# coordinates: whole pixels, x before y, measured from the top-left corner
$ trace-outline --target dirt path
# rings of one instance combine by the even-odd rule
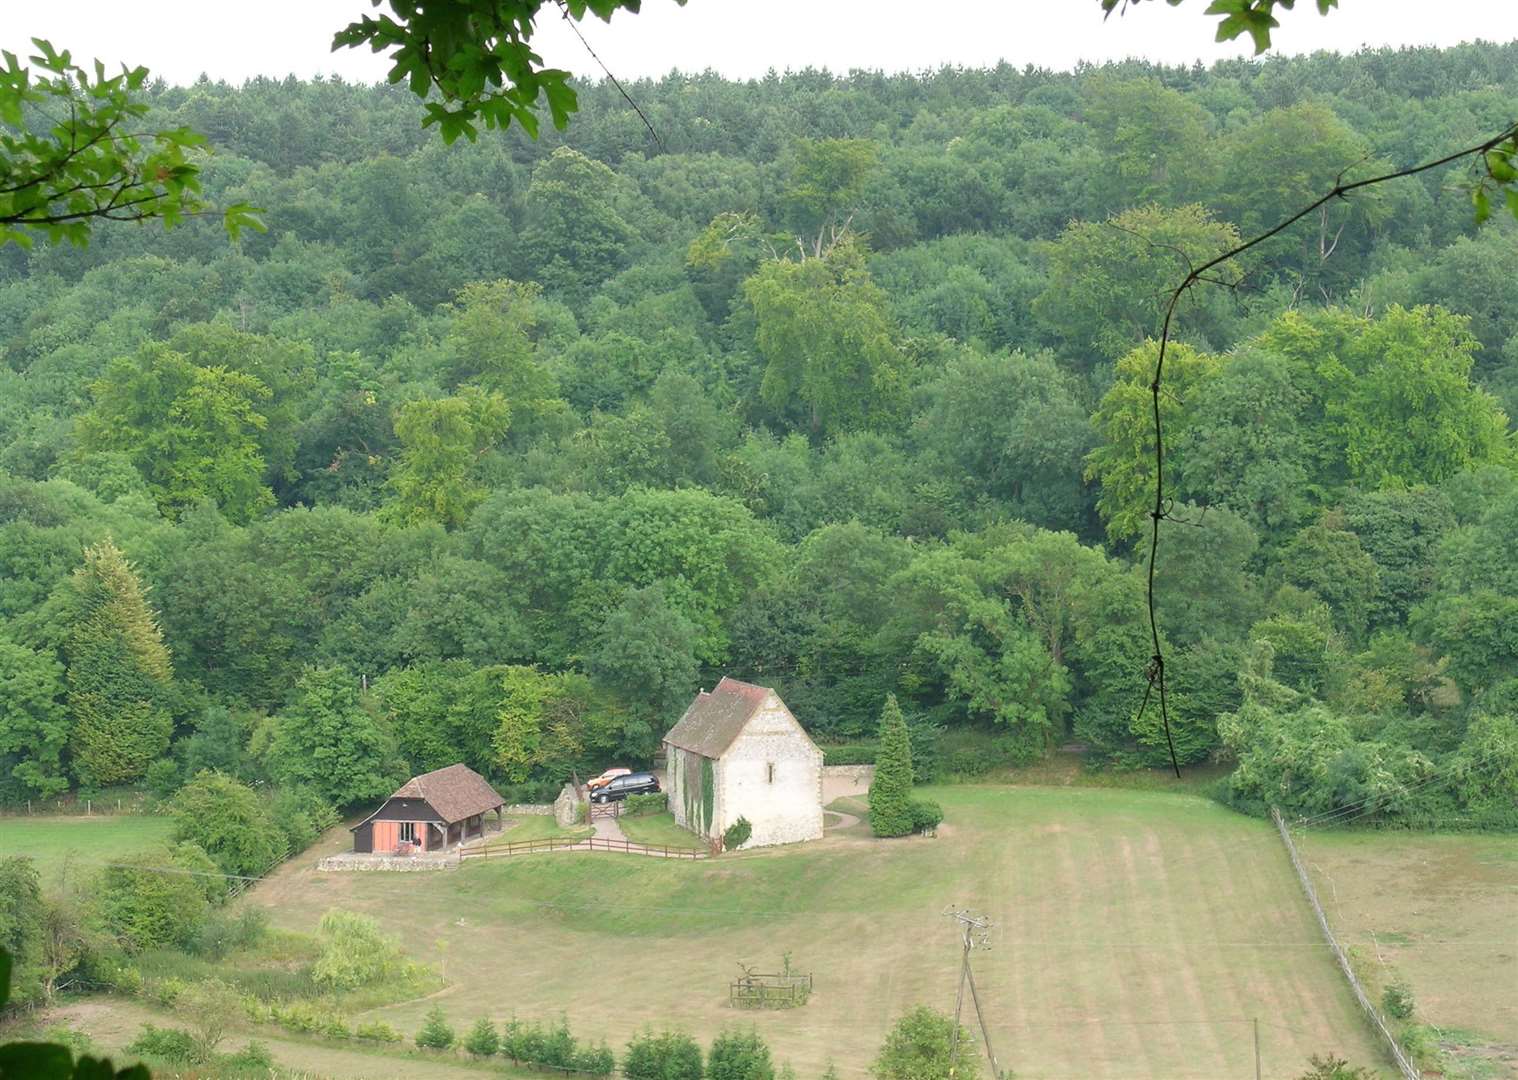
[[[620,825],[618,818],[613,816],[596,817],[593,823],[594,831],[593,836],[598,839],[612,840],[620,843],[628,840]]]
[[[371,1052],[282,1037],[274,1029],[240,1028],[228,1035],[220,1051],[234,1052],[252,1038],[265,1045],[279,1064],[307,1071],[328,1080],[462,1080],[481,1076],[481,1070],[459,1062],[410,1055],[388,1054],[377,1048]],[[135,1002],[101,996],[56,1008],[43,1015],[44,1023],[82,1032],[117,1057],[136,1037],[143,1025],[176,1026],[183,1020],[171,1014],[156,1012]]]

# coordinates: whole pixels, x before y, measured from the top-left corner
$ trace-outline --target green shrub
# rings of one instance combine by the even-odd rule
[[[879,748],[873,743],[866,744],[843,744],[823,747],[825,765],[874,765]]]
[[[261,1075],[269,1075],[275,1068],[275,1062],[267,1046],[259,1041],[249,1041],[243,1049],[225,1058],[225,1064],[233,1068],[245,1070]]]
[[[954,1019],[927,1006],[917,1006],[906,1013],[890,1031],[870,1071],[877,1080],[945,1080],[952,1074],[958,1080],[978,1080],[981,1074],[980,1057],[968,1031],[960,1027],[956,1047]]]
[[[213,910],[188,944],[187,949],[191,954],[211,960],[220,960],[233,951],[250,948],[258,944],[267,932],[268,918],[266,909],[249,906],[241,908],[236,914]]]
[[[565,1068],[573,1068],[577,1053],[576,1041],[571,1034],[565,1017],[561,1016],[558,1023],[546,1031],[541,1044],[540,1057],[536,1059],[538,1063]]]
[[[643,794],[634,794],[626,798],[621,812],[624,816],[641,816],[662,813],[668,809],[668,794],[661,792]]]
[[[440,1007],[434,1006],[427,1014],[423,1026],[415,1038],[416,1045],[421,1048],[444,1050],[451,1048],[455,1041],[455,1032],[448,1024]]]
[[[539,1061],[542,1053],[543,1034],[539,1025],[523,1023],[514,1017],[503,1026],[500,1044],[500,1053],[518,1063],[529,1063]]]
[[[357,1026],[353,1032],[353,1037],[357,1039],[390,1043],[402,1042],[403,1034],[383,1021],[368,1021]]]
[[[702,1051],[696,1041],[684,1033],[667,1031],[657,1035],[646,1029],[629,1042],[623,1064],[623,1075],[629,1080],[703,1080]]]
[[[188,1031],[174,1028],[160,1028],[148,1023],[134,1041],[124,1049],[129,1053],[176,1063],[191,1063],[198,1059],[198,1048],[195,1038]]]
[[[1331,1053],[1325,1056],[1312,1055],[1309,1059],[1309,1070],[1300,1075],[1299,1080],[1373,1080],[1372,1072],[1363,1067],[1351,1066],[1348,1061]]]
[[[1386,1013],[1397,1019],[1408,1019],[1414,1014],[1415,1003],[1411,989],[1405,982],[1397,981],[1385,987],[1382,997],[1382,1006]]]
[[[222,873],[260,876],[287,853],[284,839],[269,811],[269,803],[250,787],[231,777],[217,772],[202,771],[179,790],[168,805],[175,822],[175,839],[196,843],[214,860]]]
[[[906,723],[894,694],[889,694],[882,712],[880,726],[880,752],[877,758],[875,774],[869,790],[869,821],[873,834],[882,837],[906,836],[913,829],[910,805],[913,773],[909,735]]]
[[[220,892],[220,879],[203,879],[197,875],[217,872],[217,868],[202,852],[197,855],[190,844],[140,855],[133,864],[113,865],[102,872],[96,892],[101,923],[129,953],[162,946],[186,947],[193,939],[210,911],[205,880]],[[161,871],[162,866],[191,873]]]
[[[172,758],[166,757],[155,761],[148,767],[144,776],[144,784],[149,792],[160,801],[169,800],[181,786],[180,764]]]
[[[723,842],[725,850],[736,850],[749,840],[752,834],[752,825],[745,817],[741,816],[723,832]]]
[[[481,1017],[473,1025],[464,1039],[463,1046],[468,1053],[477,1057],[489,1057],[496,1054],[500,1046],[500,1036],[493,1022],[488,1017]]]
[[[769,1048],[757,1033],[751,1029],[748,1033],[724,1032],[715,1039],[708,1056],[706,1071],[707,1080],[774,1080],[775,1072]]]
[[[909,809],[913,831],[919,833],[932,833],[943,820],[943,812],[939,804],[931,800],[916,798],[912,798],[909,804]]]
[[[1434,1029],[1424,1024],[1406,1024],[1397,1034],[1398,1040],[1407,1054],[1413,1059],[1414,1063],[1424,1068],[1431,1068],[1438,1065],[1442,1056],[1440,1044],[1440,1034]]]
[[[316,841],[321,834],[339,823],[340,818],[336,810],[316,792],[306,787],[294,786],[280,789],[276,794],[271,805],[271,816],[284,835],[287,849],[291,854],[303,851]]]
[[[301,1000],[284,1003],[277,1003],[269,1007],[270,1018],[276,1023],[296,1033],[315,1034],[344,1039],[350,1037],[350,1030],[345,1019],[340,1015],[316,1003]]]
[[[573,1067],[596,1076],[609,1076],[615,1069],[615,1058],[609,1047],[604,1042],[594,1047],[587,1047],[577,1052]]]
[[[152,999],[160,1005],[169,1008],[175,1006],[188,988],[188,984],[182,979],[173,976],[153,982],[150,992]]]
[[[381,933],[375,920],[365,915],[334,909],[323,915],[318,928],[322,939],[321,952],[310,972],[318,984],[329,990],[352,990],[381,982],[402,972],[406,966],[398,945]]]

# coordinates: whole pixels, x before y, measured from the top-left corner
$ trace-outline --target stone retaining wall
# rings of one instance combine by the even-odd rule
[[[452,869],[458,868],[460,860],[456,851],[444,856],[401,856],[365,853],[346,853],[325,857],[318,862],[317,867],[319,871],[378,871],[411,872]]]
[[[554,804],[513,804],[505,807],[503,813],[508,817],[521,816],[548,816],[555,813]]]
[[[867,786],[873,781],[876,766],[872,764],[860,764],[858,765],[823,765],[822,770],[823,781],[834,780]]]

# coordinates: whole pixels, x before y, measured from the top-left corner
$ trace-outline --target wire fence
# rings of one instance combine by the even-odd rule
[[[0,817],[57,816],[96,816],[139,815],[151,812],[154,801],[141,791],[119,796],[108,794],[98,798],[82,798],[70,795],[49,799],[35,799],[0,805]]]
[[[1388,1026],[1383,1016],[1370,999],[1330,926],[1315,889],[1278,808],[1271,807],[1272,816],[1302,888],[1314,912],[1325,939],[1348,982],[1357,1001],[1373,1025],[1381,1034],[1405,1080],[1421,1080],[1420,1072],[1408,1057],[1400,1043]]]
[[[703,848],[689,848],[641,844],[632,841],[598,837],[584,839],[548,838],[498,843],[463,849],[459,853],[461,860],[519,855],[532,853],[570,850],[587,851],[604,851],[680,859],[699,859],[711,857],[711,850]]]

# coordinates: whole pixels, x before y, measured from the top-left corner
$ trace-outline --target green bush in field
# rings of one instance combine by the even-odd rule
[[[701,1049],[694,1039],[684,1033],[667,1031],[656,1035],[650,1030],[646,1029],[629,1042],[623,1062],[623,1073],[627,1080],[702,1080],[703,1074]]]
[[[547,1029],[540,1045],[540,1056],[538,1063],[564,1068],[574,1068],[577,1052],[576,1042],[569,1029],[566,1018],[561,1016],[557,1024]]]
[[[318,928],[322,938],[321,953],[312,968],[312,976],[320,986],[333,990],[351,990],[375,984],[400,973],[406,966],[398,945],[381,933],[375,920],[365,915],[334,909],[323,915]]]
[[[268,919],[267,912],[263,908],[245,907],[235,914],[219,911],[212,911],[188,945],[189,953],[211,960],[220,960],[232,951],[250,948],[262,941],[267,931]]]
[[[269,1007],[269,1017],[276,1023],[294,1032],[305,1034],[317,1034],[329,1037],[345,1039],[350,1037],[350,1031],[344,1018],[328,1009],[308,1001],[297,1000],[286,1003],[275,1003]]]
[[[775,1072],[769,1048],[753,1029],[747,1032],[724,1032],[715,1039],[708,1055],[706,1070],[706,1080],[774,1080]]]
[[[200,1059],[196,1038],[187,1031],[174,1028],[160,1028],[148,1023],[132,1043],[124,1049],[129,1053],[176,1063],[191,1063]]]
[[[1332,1053],[1322,1057],[1313,1054],[1309,1060],[1309,1069],[1300,1076],[1299,1080],[1373,1080],[1373,1075],[1367,1068],[1350,1065],[1346,1059],[1339,1058]]]
[[[746,843],[752,834],[752,824],[744,817],[740,817],[723,832],[723,845],[726,850],[736,850]]]
[[[267,1046],[255,1040],[250,1040],[242,1050],[223,1059],[225,1065],[233,1069],[249,1072],[261,1076],[272,1075],[276,1064]]]
[[[907,726],[895,696],[887,695],[880,722],[880,749],[877,757],[875,774],[869,790],[869,820],[872,831],[876,836],[891,837],[907,835],[913,831],[910,802],[913,779],[911,751]]]
[[[1411,1017],[1415,1010],[1415,1003],[1411,989],[1405,982],[1397,981],[1387,986],[1383,991],[1382,1000],[1383,1009],[1392,1017],[1405,1020]]]
[[[917,1006],[906,1013],[890,1031],[871,1069],[876,1080],[947,1080],[952,1074],[956,1080],[980,1080],[980,1061],[969,1032],[961,1027],[955,1046],[953,1018],[925,1006]]]
[[[598,1076],[609,1076],[615,1068],[615,1058],[609,1047],[604,1042],[594,1047],[587,1047],[576,1053],[574,1068]]]
[[[185,947],[196,937],[209,912],[208,889],[220,892],[221,882],[216,865],[193,845],[183,844],[147,853],[130,862],[105,868],[95,889],[97,911],[104,928],[113,935],[122,948],[131,953],[164,946]],[[165,867],[181,872],[163,873]]]
[[[423,1026],[415,1038],[416,1045],[421,1048],[444,1050],[451,1048],[455,1041],[455,1032],[448,1024],[440,1007],[434,1006],[427,1014]]]
[[[370,1021],[360,1024],[354,1028],[353,1035],[355,1039],[390,1043],[401,1042],[404,1036],[398,1031],[383,1021]]]
[[[489,1057],[496,1054],[500,1046],[500,1036],[494,1023],[488,1017],[480,1017],[465,1036],[463,1047],[470,1054],[477,1057]]]
[[[910,800],[909,807],[913,831],[917,833],[932,833],[943,820],[943,812],[941,806],[932,800],[914,798]]]

